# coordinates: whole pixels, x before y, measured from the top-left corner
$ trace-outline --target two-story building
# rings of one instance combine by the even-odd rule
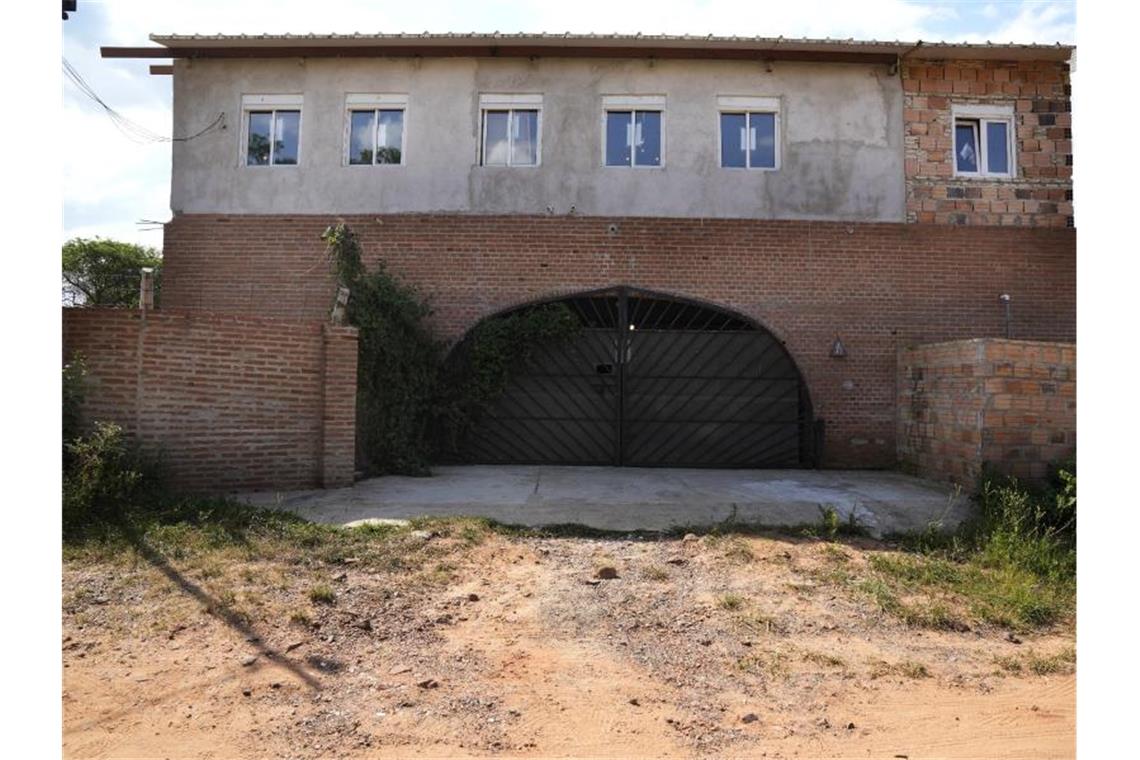
[[[580,341],[542,354],[519,374],[465,451],[469,461],[722,466],[894,466],[895,460],[896,353],[914,342],[993,336],[1046,340],[1075,340],[1075,245],[1069,64],[1072,47],[698,37],[425,34],[320,36],[154,36],[161,47],[104,49],[104,56],[174,59],[154,72],[173,75],[174,134],[195,135],[222,114],[224,127],[174,145],[170,220],[165,235],[164,308],[294,317],[327,316],[333,288],[319,234],[340,219],[360,235],[367,254],[431,296],[440,333],[458,342],[477,322],[540,302],[564,302],[585,327]]]

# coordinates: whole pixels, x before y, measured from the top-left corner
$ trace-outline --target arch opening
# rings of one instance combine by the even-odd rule
[[[488,317],[491,321],[552,304],[563,304],[581,325],[574,337],[535,347],[524,362],[512,368],[507,390],[482,413],[449,458],[458,463],[604,465],[651,467],[784,468],[808,467],[815,465],[814,422],[809,394],[801,372],[781,341],[756,321],[725,307],[642,289],[622,286],[532,302]],[[452,360],[462,355],[470,333],[452,351]]]

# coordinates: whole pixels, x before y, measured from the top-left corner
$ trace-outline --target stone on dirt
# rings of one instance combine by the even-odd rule
[[[619,577],[616,568],[607,565],[598,568],[595,573],[595,578],[606,580],[615,579]]]
[[[758,716],[754,713],[747,713],[741,717],[741,721],[747,724],[755,722],[759,720]]]

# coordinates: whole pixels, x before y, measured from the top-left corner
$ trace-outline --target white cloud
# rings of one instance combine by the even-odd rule
[[[1070,44],[1075,41],[1075,33],[1074,4],[1069,2],[1022,2],[1016,16],[1000,24],[991,31],[963,35],[963,41],[976,42],[991,41],[995,43],[1052,43],[1059,42]]]

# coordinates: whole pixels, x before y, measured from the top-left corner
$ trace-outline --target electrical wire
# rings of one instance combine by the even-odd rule
[[[106,103],[64,57],[63,62],[64,74],[73,85],[102,109],[121,133],[133,142],[140,144],[167,142],[186,142],[203,136],[224,126],[224,112],[219,114],[215,120],[198,132],[191,135],[180,137],[168,137],[155,132],[127,118]]]

